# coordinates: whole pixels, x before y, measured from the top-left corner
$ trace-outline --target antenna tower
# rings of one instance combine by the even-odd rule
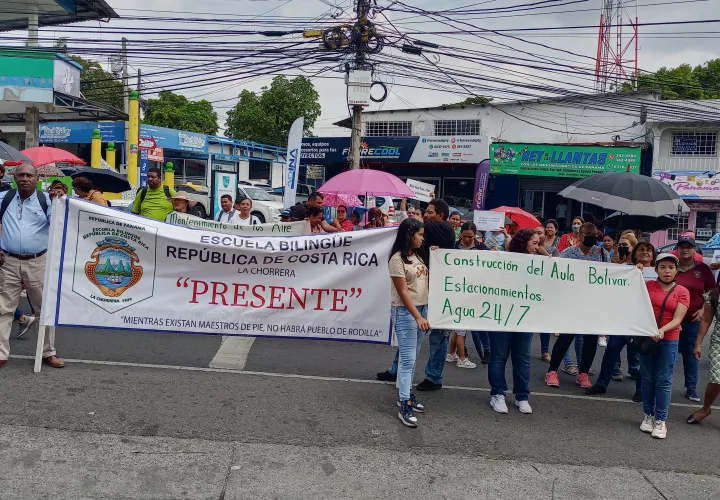
[[[634,89],[637,89],[638,66],[638,27],[637,4],[635,0],[635,13],[634,20],[627,10],[624,4],[631,3],[627,0],[602,0],[603,4],[600,19],[596,65],[596,91],[600,93],[613,92],[620,92],[623,83],[631,83]]]

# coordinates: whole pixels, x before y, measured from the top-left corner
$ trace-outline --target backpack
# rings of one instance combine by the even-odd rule
[[[6,192],[5,196],[0,205],[0,225],[1,223],[6,211],[12,201],[17,193],[17,189],[11,189]],[[37,189],[36,192],[40,206],[47,217],[48,209],[48,205],[45,193]]]
[[[148,188],[147,187],[143,187],[139,192],[140,200],[140,206],[143,203],[147,193]],[[163,190],[165,195],[167,199],[171,198],[171,195],[169,187],[167,185],[163,185]]]

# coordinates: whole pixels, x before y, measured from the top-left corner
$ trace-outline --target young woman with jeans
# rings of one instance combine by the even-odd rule
[[[666,253],[658,255],[655,266],[658,277],[657,281],[645,282],[658,324],[658,334],[653,337],[658,346],[652,354],[641,354],[640,359],[642,378],[641,389],[645,416],[640,427],[641,431],[649,433],[655,438],[664,439],[668,433],[666,424],[671,396],[673,372],[678,352],[678,341],[680,334],[680,326],[688,310],[690,299],[689,291],[684,287],[675,283],[678,271],[678,257]]]
[[[505,369],[509,357],[512,361],[513,389],[516,405],[521,413],[532,414],[532,409],[529,403],[530,353],[533,334],[524,332],[489,332],[491,350],[488,368],[488,377],[491,388],[491,396],[490,405],[496,412],[504,414],[508,413],[505,397],[507,386],[505,375]],[[509,245],[509,252],[535,254],[539,244],[539,235],[533,229],[522,229],[514,236]]]
[[[392,314],[395,333],[398,342],[399,360],[397,375],[399,386],[399,396],[396,404],[400,407],[398,416],[404,425],[416,428],[418,421],[415,412],[422,413],[424,408],[410,391],[415,370],[416,361],[425,333],[430,328],[427,319],[427,309],[429,286],[428,271],[422,246],[424,233],[423,223],[415,219],[406,219],[400,225],[391,253],[389,264],[390,275],[392,282]]]

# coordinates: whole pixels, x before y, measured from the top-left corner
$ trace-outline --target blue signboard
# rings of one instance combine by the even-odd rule
[[[395,162],[408,163],[418,142],[419,137],[366,137],[362,139],[361,152],[361,159],[369,161],[390,162]],[[351,137],[333,137],[329,138],[303,138],[301,153],[302,164],[323,164],[341,162],[346,162],[351,143]]]
[[[51,122],[40,125],[39,143],[60,143],[87,144],[91,143],[93,129],[98,128],[101,134],[101,139],[103,143],[111,142],[120,143],[124,142],[125,138],[125,122]]]
[[[142,124],[140,126],[140,137],[148,139],[150,138],[154,139],[157,146],[167,149],[184,151],[208,154],[208,146],[207,135],[196,133]]]
[[[139,159],[140,177],[139,182],[141,187],[147,187],[147,177],[149,166],[149,162],[148,158],[149,150],[145,149],[140,149]]]
[[[692,153],[697,152],[697,136],[682,136],[678,135],[674,137],[673,153]]]

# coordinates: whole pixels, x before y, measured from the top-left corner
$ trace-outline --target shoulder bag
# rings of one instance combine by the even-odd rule
[[[638,353],[646,355],[654,355],[658,348],[658,342],[654,341],[651,337],[638,337],[636,341],[638,348]],[[677,286],[675,284],[667,293],[661,306],[660,311],[656,319],[657,326],[659,328],[665,309],[667,301]]]

